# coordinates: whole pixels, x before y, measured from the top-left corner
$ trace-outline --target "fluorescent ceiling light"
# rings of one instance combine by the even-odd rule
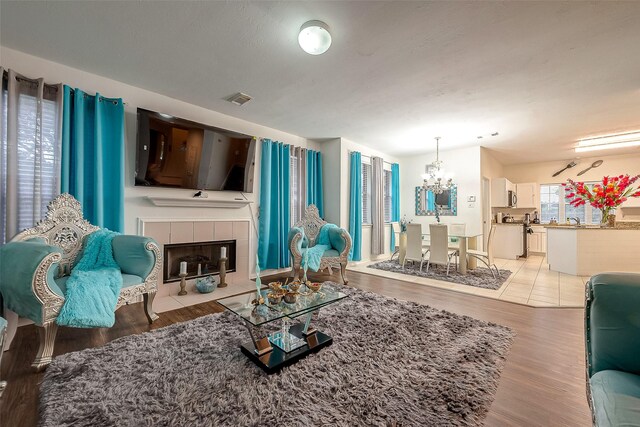
[[[626,148],[631,147],[640,146],[640,139],[636,140],[616,143],[602,144],[598,145],[580,146],[575,148],[575,152],[583,152],[603,150],[609,149]]]
[[[640,146],[640,131],[631,132],[581,139],[578,143],[578,147],[574,148],[576,152],[581,152],[592,151]]]
[[[321,21],[313,20],[314,21],[309,21],[302,25],[298,38],[299,44],[304,51],[312,55],[319,55],[325,53],[331,45],[332,40],[328,25]]]

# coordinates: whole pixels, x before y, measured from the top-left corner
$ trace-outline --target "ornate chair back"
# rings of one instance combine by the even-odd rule
[[[305,235],[309,241],[308,247],[313,247],[319,234],[320,230],[327,222],[319,217],[319,212],[317,208],[314,204],[311,204],[306,207],[305,213],[302,219],[293,226],[298,227],[305,229],[304,230]]]
[[[63,193],[51,201],[48,206],[45,218],[32,228],[26,229],[14,237],[11,241],[22,241],[34,238],[42,238],[47,244],[56,246],[62,249],[63,253],[59,266],[59,275],[69,275],[83,246],[83,239],[88,235],[100,229],[84,219],[80,203],[70,194]]]

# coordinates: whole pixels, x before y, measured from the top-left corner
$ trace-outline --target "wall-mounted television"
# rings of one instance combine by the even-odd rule
[[[137,148],[135,186],[145,186],[179,188],[198,190],[253,192],[253,182],[256,142],[255,137],[139,108],[137,112]]]

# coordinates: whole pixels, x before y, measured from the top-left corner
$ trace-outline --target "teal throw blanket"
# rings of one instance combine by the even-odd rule
[[[326,224],[321,227],[315,246],[303,250],[302,257],[302,267],[306,270],[309,268],[316,273],[319,270],[322,256],[326,250],[331,249],[331,245],[329,235],[329,230],[333,228],[339,228],[334,224]]]
[[[72,271],[66,283],[65,296],[65,301],[56,321],[58,325],[82,328],[101,327],[112,327],[115,322],[115,310],[122,285],[122,277],[120,269],[113,257],[112,240],[118,233],[113,232],[106,229],[101,229],[87,236],[86,246],[81,258]]]

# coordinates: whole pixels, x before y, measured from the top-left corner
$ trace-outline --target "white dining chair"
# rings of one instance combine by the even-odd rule
[[[472,249],[467,249],[467,256],[476,258],[485,264],[489,268],[492,274],[495,279],[499,274],[499,270],[494,261],[493,250],[494,236],[496,228],[494,224],[490,229],[489,235],[487,241],[487,250],[483,251]],[[495,268],[495,271],[491,268]]]
[[[430,224],[430,248],[428,252],[429,256],[427,262],[427,267],[426,271],[428,272],[431,264],[446,265],[447,269],[446,275],[449,275],[450,266],[452,257],[456,257],[456,270],[458,263],[458,249],[449,249],[448,229],[447,225],[441,224]],[[422,262],[419,270],[422,271]]]
[[[461,236],[465,234],[466,230],[466,224],[449,224],[449,233],[451,236],[449,239],[449,249],[459,249],[459,243],[460,237],[456,236]]]
[[[407,224],[407,243],[406,254],[403,261],[402,267],[404,268],[407,260],[411,261],[420,262],[422,268],[422,264],[425,255],[427,251],[423,250],[422,235],[422,228],[421,224]]]
[[[391,222],[392,231],[395,237],[395,244],[394,251],[391,255],[390,260],[392,260],[394,256],[395,255],[399,255],[400,243],[400,238],[401,228],[399,222]]]

